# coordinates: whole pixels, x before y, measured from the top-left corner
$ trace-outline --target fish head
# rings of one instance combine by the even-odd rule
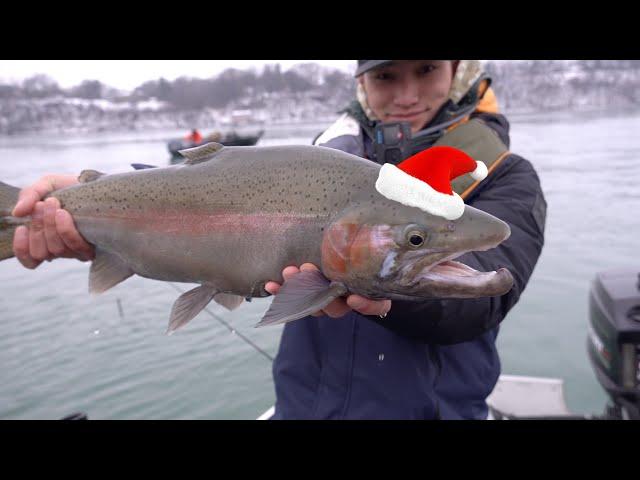
[[[504,295],[513,287],[513,277],[505,267],[489,272],[481,272],[454,260],[468,252],[490,250],[510,237],[510,228],[505,222],[481,210],[465,205],[464,212],[458,219],[450,220],[389,200],[377,200],[353,205],[339,214],[325,229],[321,248],[323,273],[331,280],[345,284],[350,292],[374,298],[386,298],[400,300],[417,300],[431,298],[473,298]]]

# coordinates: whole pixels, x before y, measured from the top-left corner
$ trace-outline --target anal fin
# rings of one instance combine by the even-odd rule
[[[169,323],[168,328],[166,333],[169,334],[181,327],[185,325],[202,311],[214,297],[217,292],[213,287],[202,285],[182,294],[175,302],[173,306]]]
[[[96,249],[96,256],[92,263],[90,270],[89,283],[89,291],[94,294],[103,293],[133,275],[134,273],[130,268],[118,255],[98,249]]]
[[[314,270],[300,272],[284,282],[274,299],[269,309],[265,314],[263,318],[255,327],[259,327],[284,323],[303,318],[325,307],[335,299],[347,293],[347,289],[341,284],[331,283],[321,272]]]
[[[214,295],[213,300],[217,303],[226,308],[227,310],[232,311],[239,307],[243,302],[245,300],[244,297],[237,295],[225,293],[218,293]]]

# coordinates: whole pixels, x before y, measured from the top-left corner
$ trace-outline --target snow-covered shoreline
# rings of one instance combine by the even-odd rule
[[[306,86],[296,91],[289,89],[269,90],[266,83],[248,87],[227,102],[224,107],[180,108],[174,103],[160,100],[144,92],[151,91],[163,92],[161,88],[146,90],[141,87],[136,94],[90,99],[59,94],[41,98],[29,98],[23,89],[20,97],[0,94],[0,136],[41,133],[52,134],[84,134],[106,132],[136,132],[175,129],[227,130],[248,125],[264,127],[267,131],[270,126],[289,124],[321,123],[332,121],[353,96],[354,79],[339,75],[329,82],[331,72],[310,64],[297,69],[298,77],[307,81]],[[640,111],[640,62],[625,61],[523,61],[515,62],[486,63],[486,68],[494,80],[493,85],[502,113],[515,116],[547,112],[588,113],[613,110]],[[235,76],[241,79],[241,73],[235,72]]]
[[[326,109],[320,114],[312,114],[313,108],[300,109],[287,115],[273,116],[264,111],[252,111],[255,117],[236,124],[223,121],[229,116],[227,112],[208,109],[193,111],[154,110],[133,107],[123,108],[115,108],[111,105],[103,105],[76,103],[67,99],[59,103],[51,102],[47,103],[22,100],[20,104],[7,105],[0,101],[0,136],[17,136],[34,134],[53,135],[77,135],[101,133],[146,132],[173,130],[187,131],[193,128],[199,128],[202,132],[235,130],[239,131],[293,125],[328,124],[337,118],[337,110]],[[613,111],[640,112],[640,108],[628,105],[613,104],[609,102],[592,104],[586,103],[573,105],[569,107],[558,106],[538,107],[530,106],[501,110],[510,119],[522,118],[545,112],[551,114],[586,114],[591,115]]]

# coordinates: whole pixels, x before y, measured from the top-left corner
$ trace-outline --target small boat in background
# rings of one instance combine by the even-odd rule
[[[171,155],[171,164],[180,163],[184,160],[179,151],[184,149],[193,148],[211,142],[215,142],[220,143],[226,146],[255,146],[264,133],[264,129],[260,131],[252,135],[240,135],[233,131],[223,134],[216,132],[204,137],[198,142],[194,142],[189,139],[174,139],[168,142],[167,148]]]

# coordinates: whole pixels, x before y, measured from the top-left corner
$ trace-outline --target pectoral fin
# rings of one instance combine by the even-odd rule
[[[318,271],[301,271],[284,283],[276,295],[269,309],[256,327],[284,323],[302,318],[322,309],[339,296],[344,295],[347,291],[344,285],[332,283]]]
[[[195,288],[181,295],[174,304],[172,310],[169,325],[166,333],[169,334],[186,324],[203,310],[214,297],[217,293],[215,289],[209,286],[204,285]]]
[[[118,256],[96,248],[96,256],[92,263],[90,270],[89,283],[89,291],[94,294],[103,293],[133,275],[134,273],[126,263]]]

